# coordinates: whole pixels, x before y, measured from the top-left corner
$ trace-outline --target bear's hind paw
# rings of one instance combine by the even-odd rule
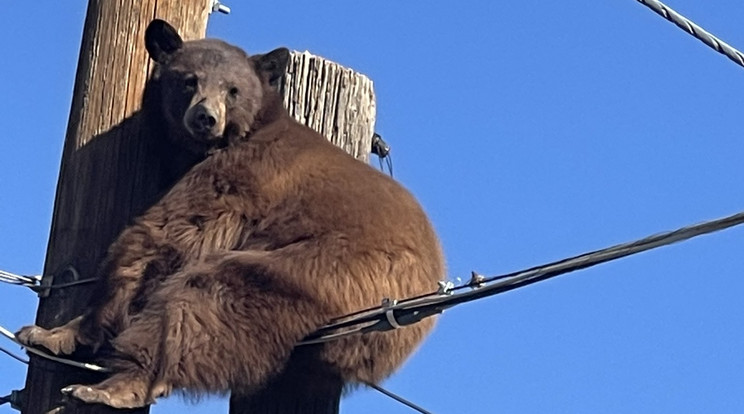
[[[83,385],[71,385],[62,389],[61,392],[66,395],[89,404],[103,404],[115,408],[137,408],[145,406],[147,403],[143,397],[136,392],[132,390],[124,388],[112,389],[109,387],[105,388],[97,386]]]

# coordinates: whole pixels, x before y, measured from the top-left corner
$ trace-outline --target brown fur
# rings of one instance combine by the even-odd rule
[[[261,91],[248,91],[257,111],[239,131],[246,139],[214,152],[184,175],[163,198],[128,227],[111,246],[103,268],[104,278],[88,313],[65,326],[48,331],[35,327],[24,328],[18,335],[25,343],[42,345],[57,353],[71,353],[77,343],[96,347],[108,342],[117,352],[105,362],[116,370],[108,380],[93,386],[72,386],[66,390],[79,399],[121,407],[138,407],[175,388],[195,393],[233,391],[244,395],[254,392],[282,372],[290,360],[300,377],[331,384],[379,381],[394,371],[416,347],[433,325],[433,319],[393,331],[350,337],[325,344],[295,348],[295,344],[333,318],[381,303],[381,298],[404,298],[430,292],[445,273],[437,237],[415,198],[393,180],[344,153],[315,132],[291,119],[281,106],[280,98],[270,85],[271,77],[258,57],[246,60],[254,70],[250,75]],[[184,52],[192,44],[204,45],[200,41],[184,43]]]

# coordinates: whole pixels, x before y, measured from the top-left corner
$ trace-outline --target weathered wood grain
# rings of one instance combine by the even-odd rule
[[[72,280],[72,273],[64,271],[69,266],[74,266],[82,278],[95,277],[98,264],[110,243],[131,218],[146,208],[163,186],[158,174],[158,162],[147,151],[147,134],[142,129],[138,110],[150,64],[143,40],[145,27],[155,17],[167,19],[187,38],[201,38],[205,33],[210,0],[91,0],[88,5],[54,208],[54,213],[44,271],[45,282],[60,283]],[[58,390],[71,383],[93,382],[101,379],[93,374],[32,357],[27,376],[24,413],[40,414],[57,407],[62,396]],[[36,324],[47,327],[58,326],[82,312],[90,292],[90,286],[80,286],[75,288],[55,290],[40,302]],[[65,412],[94,413],[115,412],[98,406],[69,407]],[[135,410],[144,413],[147,409]]]
[[[284,103],[290,113],[294,118],[319,132],[335,144],[362,161],[368,162],[376,114],[375,98],[372,81],[365,76],[326,59],[306,52],[292,52],[285,79],[281,89],[284,96]]]

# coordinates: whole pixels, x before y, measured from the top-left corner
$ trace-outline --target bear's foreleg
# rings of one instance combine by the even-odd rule
[[[145,226],[136,225],[124,231],[111,248],[102,268],[103,279],[98,282],[85,313],[62,326],[50,329],[46,329],[34,325],[21,328],[16,335],[22,344],[34,346],[42,346],[55,354],[71,354],[81,344],[97,349],[104,341],[116,335],[128,325],[132,310],[132,300],[142,288],[146,274],[152,274],[151,278],[170,274],[180,259],[167,245],[156,239],[155,233]],[[161,283],[157,280],[152,282]]]

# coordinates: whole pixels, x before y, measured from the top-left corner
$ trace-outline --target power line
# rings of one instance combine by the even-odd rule
[[[390,398],[419,412],[423,414],[432,414],[431,412],[396,394],[375,384],[371,383],[366,383],[366,385],[374,389]]]
[[[75,361],[50,355],[44,352],[29,346],[21,344],[17,339],[17,337],[4,327],[0,326],[0,333],[12,341],[22,346],[28,351],[47,359],[57,362],[88,370],[100,372],[110,372],[110,369],[93,364]],[[370,387],[391,398],[423,414],[433,414],[412,402],[390,391],[385,389],[378,385],[371,383],[365,383]],[[0,351],[5,353],[11,357],[25,364],[29,362],[1,347],[0,346]],[[0,405],[10,401],[11,396],[0,398]]]
[[[442,283],[438,291],[401,301],[384,300],[381,307],[361,311],[339,318],[334,322],[320,329],[297,345],[323,343],[347,336],[375,331],[385,331],[412,324],[459,304],[491,296],[529,285],[540,281],[614,260],[718,231],[744,223],[744,211],[730,216],[643,238],[636,241],[617,245],[508,274],[486,277],[474,273],[469,283],[456,287],[449,283]],[[0,326],[0,333],[16,343],[24,347],[30,352],[46,359],[84,369],[100,372],[111,372],[108,368],[93,364],[80,362],[54,356],[38,349],[21,344],[13,333]],[[407,400],[374,384],[367,385],[405,405],[424,414],[431,413]],[[464,289],[471,289],[463,293],[455,293]],[[86,282],[86,279],[70,283]],[[6,351],[10,355],[19,360],[24,361]]]
[[[8,271],[0,270],[0,282],[29,287],[36,286],[40,280],[40,276],[32,276],[20,275],[9,272]]]
[[[86,284],[93,283],[99,280],[99,278],[95,277],[93,278],[89,278],[78,280],[73,281],[65,283],[55,284],[48,286],[38,286],[31,289],[37,291],[48,289],[61,289]]]
[[[307,345],[327,342],[348,336],[375,331],[385,331],[412,324],[460,304],[506,292],[554,277],[689,239],[698,236],[715,232],[744,223],[744,211],[730,216],[647,237],[631,242],[617,245],[542,265],[511,273],[489,277],[474,274],[469,283],[456,287],[450,284],[441,284],[439,291],[399,301],[384,300],[382,306],[359,311],[336,319],[307,337],[296,345]],[[8,330],[0,326],[0,333],[35,354],[45,358],[69,365],[101,372],[108,372],[107,368],[92,364],[79,362],[53,356],[35,348],[24,345]],[[463,293],[455,293],[465,289],[471,290]]]
[[[21,357],[20,357],[6,349],[2,347],[0,347],[0,352],[2,352],[14,359],[15,359],[20,362],[26,364],[29,362]]]
[[[636,0],[640,3],[646,6],[658,14],[687,32],[718,52],[724,54],[737,64],[744,67],[744,54],[688,19],[678,13],[661,2],[656,0]]]
[[[23,395],[24,391],[22,390],[13,390],[10,394],[0,398],[0,405],[3,405],[7,403],[10,404],[11,408],[21,411],[21,407],[23,399]]]
[[[110,372],[110,369],[89,363],[80,362],[64,358],[56,357],[36,348],[21,343],[14,334],[0,325],[0,335],[2,335],[19,345],[23,347],[29,352],[46,359],[67,365],[83,369],[99,372]]]
[[[459,304],[464,303],[505,292],[561,275],[689,239],[698,236],[715,232],[744,223],[744,211],[734,215],[651,236],[632,242],[617,245],[512,273],[490,277],[485,277],[475,274],[469,282],[461,286],[444,289],[414,298],[404,300],[348,315],[337,319],[306,338],[300,345],[321,343],[351,335],[375,331],[385,331],[412,324]],[[470,290],[462,293],[455,293],[465,289]]]
[[[4,270],[0,270],[0,282],[26,287],[38,293],[51,289],[60,289],[72,287],[85,284],[94,283],[100,279],[96,277],[76,280],[68,282],[55,284],[45,285],[42,276],[28,276],[15,274]],[[71,266],[64,268],[64,272],[71,272],[74,278],[77,279],[79,275],[76,269]]]

